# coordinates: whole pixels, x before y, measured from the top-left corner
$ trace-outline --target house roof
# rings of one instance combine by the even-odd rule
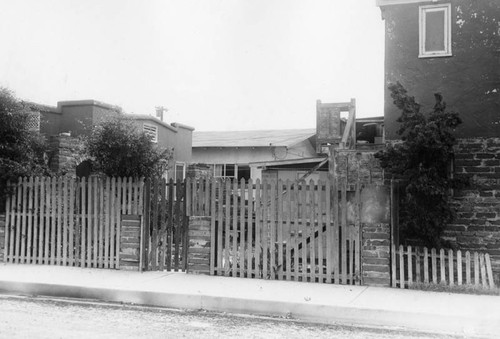
[[[394,5],[405,4],[423,2],[435,2],[438,0],[376,0],[376,6],[383,7],[383,6]]]
[[[193,135],[193,147],[269,147],[270,145],[275,146],[291,146],[303,141],[315,135],[316,133],[316,129],[312,128],[310,129],[269,130],[239,131],[224,131],[194,132]]]

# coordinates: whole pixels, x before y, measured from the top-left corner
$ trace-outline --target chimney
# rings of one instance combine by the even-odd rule
[[[163,123],[164,113],[168,111],[168,109],[162,106],[157,106],[156,108],[155,106],[156,112],[156,117],[162,121]]]

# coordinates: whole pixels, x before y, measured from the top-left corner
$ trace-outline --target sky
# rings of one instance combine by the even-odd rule
[[[119,0],[0,0],[0,86],[9,88],[21,99],[53,106],[59,101],[92,99],[119,106],[127,113],[154,115],[156,105],[168,108],[164,121],[189,125],[199,131],[316,128],[316,99],[325,102],[346,102],[356,98],[357,117],[383,116],[383,95],[384,23],[374,0],[152,0],[145,1]]]

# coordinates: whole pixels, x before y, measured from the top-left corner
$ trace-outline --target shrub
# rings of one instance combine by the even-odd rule
[[[104,122],[93,130],[91,136],[85,141],[86,151],[91,158],[92,165],[94,170],[102,172],[108,176],[125,177],[147,177],[160,176],[168,169],[169,161],[172,157],[172,149],[168,148],[162,149],[158,147],[151,141],[150,137],[143,132],[138,131],[132,122],[122,117],[109,120]]]
[[[442,247],[441,235],[445,225],[453,220],[454,214],[449,202],[449,196],[452,188],[457,187],[461,181],[450,177],[450,166],[453,156],[453,147],[455,140],[452,132],[461,122],[457,112],[446,112],[446,104],[442,100],[442,95],[436,92],[434,110],[427,116],[420,112],[420,105],[414,101],[414,97],[409,96],[403,86],[399,83],[389,85],[394,104],[403,112],[397,121],[401,124],[397,132],[401,137],[401,142],[390,145],[384,150],[379,152],[375,155],[381,162],[381,166],[396,178],[405,179],[406,184],[403,199],[400,223],[401,238],[417,240],[430,247]]]

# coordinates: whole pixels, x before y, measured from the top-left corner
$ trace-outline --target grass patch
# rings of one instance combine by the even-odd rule
[[[459,293],[465,294],[484,295],[491,295],[500,296],[500,287],[488,288],[484,288],[480,286],[463,284],[465,285],[455,285],[451,286],[443,284],[415,283],[408,287],[413,290],[418,290],[438,292]]]

